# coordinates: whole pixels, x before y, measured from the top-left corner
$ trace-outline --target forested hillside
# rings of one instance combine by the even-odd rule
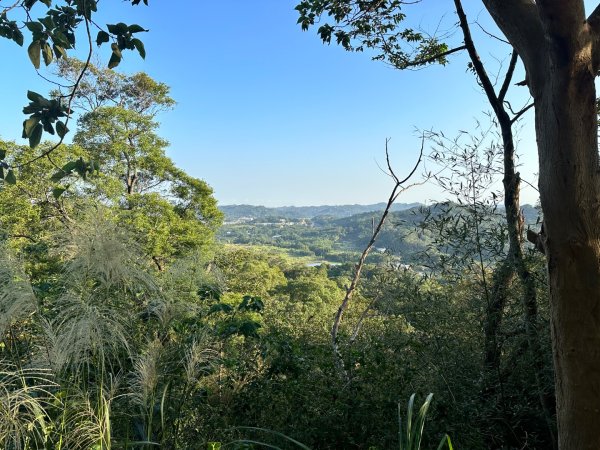
[[[354,262],[370,240],[374,227],[383,212],[385,204],[365,206],[365,208],[374,208],[371,212],[340,217],[341,213],[349,211],[347,207],[309,207],[297,208],[307,212],[319,212],[327,209],[333,212],[337,211],[337,215],[321,215],[300,217],[297,213],[290,216],[283,215],[284,211],[278,208],[254,207],[244,207],[243,211],[246,216],[237,217],[238,207],[219,207],[225,215],[225,222],[217,234],[219,240],[225,243],[274,247],[285,251],[292,256],[309,258],[337,263],[344,262]],[[468,207],[450,203],[427,206],[400,205],[400,211],[390,213],[389,217],[377,239],[373,258],[382,262],[384,253],[399,262],[421,266],[430,262],[432,257],[440,251],[436,246],[439,231],[433,227],[434,219],[440,217],[454,217],[462,227],[461,217],[469,217]],[[528,204],[522,208],[523,219],[526,226],[536,226],[540,219],[539,211]],[[494,211],[489,211],[490,217],[489,227],[499,227],[503,219],[503,208],[498,208]],[[251,215],[254,210],[259,212],[256,216]]]
[[[455,75],[415,78],[401,92],[347,63],[345,51],[301,60],[301,38],[285,39],[285,24],[273,21],[258,2],[158,5],[163,15],[143,16],[170,30],[150,40],[162,53],[149,62],[156,72],[171,78],[168,85],[136,67],[130,56],[146,60],[145,27],[133,22],[104,23],[117,8],[94,0],[0,0],[0,38],[18,47],[44,89],[26,90],[21,129],[0,136],[0,450],[361,449],[585,450],[600,449],[600,195],[598,133],[600,106],[594,80],[600,72],[600,6],[586,16],[584,1],[484,0],[480,7],[457,0],[449,3],[451,24],[437,3],[367,0],[300,0],[291,11],[295,28],[317,31],[317,39],[403,71],[460,61],[460,77],[470,76],[484,111],[470,125],[473,97],[460,90]],[[394,155],[388,137],[375,164],[390,187],[382,201],[365,165],[363,136],[379,125],[396,129],[415,116],[442,118],[454,131],[419,127],[413,149],[407,137]],[[242,204],[220,205],[217,199],[251,202],[261,192],[259,204],[302,204],[311,195],[324,205],[271,207]],[[4,58],[7,90],[22,76],[17,58]],[[436,201],[411,202],[410,192],[435,193]],[[148,0],[128,0],[128,22]],[[538,151],[537,158],[518,154],[522,141]],[[340,206],[323,196],[340,186]],[[347,69],[331,74],[330,58]],[[451,109],[444,109],[444,96],[454,99]]]
[[[297,219],[314,218],[320,216],[327,216],[335,218],[341,218],[368,212],[379,212],[385,210],[385,203],[380,203],[369,205],[335,205],[305,206],[299,207],[293,206],[268,208],[263,206],[241,205],[224,205],[219,207],[224,214],[227,222],[235,222],[241,220],[275,218]],[[416,203],[407,204],[397,203],[392,206],[392,211],[400,211],[412,208],[420,205]]]
[[[495,269],[508,250],[502,207],[482,199],[471,205],[454,201],[426,206],[403,205],[391,213],[362,269],[362,278],[336,334],[342,345],[337,353],[332,349],[331,329],[357,263],[383,212],[381,205],[279,209],[226,207],[219,211],[210,186],[179,169],[165,153],[168,143],[160,137],[155,114],[173,106],[168,87],[142,73],[124,77],[93,66],[86,79],[86,94],[76,98],[88,111],[79,118],[73,142],[52,149],[52,158],[23,165],[36,154],[30,147],[3,140],[0,146],[9,166],[20,166],[18,182],[4,181],[0,190],[2,257],[0,291],[3,420],[0,424],[0,440],[5,448],[130,448],[136,446],[187,449],[193,443],[249,448],[246,439],[282,448],[293,448],[292,439],[312,448],[391,448],[397,445],[398,402],[403,406],[414,392],[420,404],[429,392],[435,393],[423,445],[432,445],[448,434],[455,448],[487,448],[494,443],[545,448],[548,424],[539,403],[540,393],[552,391],[550,372],[538,372],[529,349],[518,288],[508,289],[503,324],[492,330],[488,325]],[[539,296],[546,295],[541,258],[532,251],[527,257]],[[549,354],[546,305],[540,302],[537,317],[544,360]],[[492,372],[485,359],[491,340],[501,341],[502,353]],[[74,76],[81,62],[66,59],[60,66],[65,77]],[[535,224],[538,210],[526,206],[523,220]],[[42,152],[52,144],[41,142]]]

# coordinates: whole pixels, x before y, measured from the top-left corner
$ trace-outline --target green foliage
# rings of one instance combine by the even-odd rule
[[[405,10],[408,4],[400,0],[385,1],[369,0],[370,1],[357,0],[340,2],[332,0],[303,0],[295,7],[299,15],[298,22],[304,31],[318,23],[317,33],[323,42],[330,44],[333,38],[336,43],[349,51],[362,51],[366,49],[372,49],[378,52],[372,59],[385,61],[394,66],[401,69],[413,66],[422,66],[433,63],[447,64],[445,53],[449,50],[448,46],[437,38],[410,28],[402,28],[402,23],[406,17]]]
[[[54,61],[67,58],[67,51],[76,47],[76,30],[80,27],[85,28],[89,36],[91,24],[100,27],[92,19],[98,9],[96,0],[39,0],[46,7],[44,15],[36,20],[31,17],[39,11],[36,6],[38,0],[19,0],[13,5],[0,8],[0,37],[9,39],[23,47],[24,37],[21,30],[25,28],[31,33],[31,42],[28,46],[27,51],[30,61],[36,70],[40,69],[42,59],[46,67]],[[71,101],[78,91],[80,76],[68,94],[68,107],[58,99],[49,100],[36,93],[29,91],[28,96],[30,103],[22,112],[31,116],[23,122],[23,137],[29,139],[30,146],[34,148],[39,145],[44,131],[50,134],[56,134],[52,123],[56,122],[56,132],[62,141],[68,130],[66,124],[69,120]],[[123,50],[136,50],[143,59],[146,54],[143,42],[133,35],[147,30],[136,24],[130,25],[119,23],[115,25],[106,25],[107,31],[101,29],[96,40],[97,45],[114,40],[111,46],[112,52],[108,65],[112,69],[120,63]],[[88,68],[85,64],[79,74],[82,78]],[[139,4],[139,0],[131,0],[133,5]],[[66,117],[66,121],[59,121],[61,117]],[[91,57],[92,48],[88,50]],[[16,18],[20,13],[22,17]]]
[[[53,125],[56,121],[56,130],[61,138],[65,135],[67,130],[66,125],[58,118],[67,117],[68,111],[66,106],[62,104],[60,100],[56,99],[48,100],[41,95],[32,91],[28,91],[27,95],[30,102],[23,110],[23,114],[30,114],[30,118],[24,121],[22,137],[29,139],[29,144],[31,148],[37,147],[40,143],[43,131],[45,131],[53,135],[55,132]]]

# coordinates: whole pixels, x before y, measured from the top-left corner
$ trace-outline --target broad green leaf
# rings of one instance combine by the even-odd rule
[[[20,30],[16,29],[12,31],[12,39],[20,46],[22,46],[24,42],[24,37]]]
[[[128,26],[128,31],[131,33],[144,32],[148,31],[139,25],[135,24]]]
[[[27,94],[27,98],[31,101],[35,103],[40,104],[44,106],[49,106],[50,104],[48,100],[46,98],[39,94],[33,91],[28,91]]]
[[[38,22],[25,22],[26,27],[32,32],[35,33],[42,33],[44,28],[42,24]]]
[[[103,43],[109,42],[110,38],[109,34],[106,32],[102,30],[98,32],[98,34],[96,40],[97,45],[99,46]]]
[[[50,180],[54,182],[58,182],[59,181],[63,178],[71,174],[69,173],[71,172],[66,172],[62,170],[61,170],[57,172],[56,172],[51,176]]]
[[[14,171],[11,168],[7,173],[5,179],[6,182],[10,184],[15,185],[17,181]]]
[[[120,22],[122,23],[114,24],[108,24],[107,27],[109,32],[116,35],[123,34],[128,32],[128,26],[124,23]]]
[[[112,53],[111,57],[108,64],[108,68],[112,69],[113,68],[119,65],[120,61],[121,61],[121,57],[120,57],[114,53]]]
[[[28,48],[28,54],[30,59],[32,63],[36,69],[39,69],[40,65],[41,47],[41,41],[37,40],[31,43]]]
[[[62,167],[62,171],[66,172],[70,172],[75,169],[77,165],[77,161],[69,161]]]
[[[47,16],[39,20],[48,30],[52,30],[57,27],[56,26],[56,25],[50,16]]]
[[[138,52],[143,59],[145,59],[146,54],[144,45],[142,41],[136,38],[132,40],[132,42],[135,46],[138,51]]]
[[[65,187],[56,187],[52,189],[52,194],[55,199],[59,199],[59,197],[68,189]]]
[[[23,135],[25,138],[29,138],[32,134],[35,127],[39,124],[40,120],[38,117],[31,117],[23,122]]]
[[[35,148],[40,143],[43,131],[43,127],[41,123],[38,123],[32,130],[28,137],[29,137],[29,144],[31,148]]]
[[[63,58],[67,58],[67,54],[64,48],[58,45],[54,44],[53,46],[54,52],[55,54],[57,59]]]
[[[63,138],[67,133],[69,131],[65,124],[61,121],[57,121],[56,126],[56,131],[59,137]]]
[[[122,58],[122,55],[121,50],[117,44],[116,43],[112,43],[114,44],[111,44],[111,48],[113,52],[113,54],[115,54],[120,58]]]

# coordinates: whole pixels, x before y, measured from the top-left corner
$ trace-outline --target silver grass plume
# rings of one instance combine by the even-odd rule
[[[29,316],[35,312],[37,308],[37,302],[32,288],[26,276],[20,268],[20,265],[17,259],[13,257],[5,245],[0,245],[0,336],[4,336],[11,324],[15,321],[21,320]]]

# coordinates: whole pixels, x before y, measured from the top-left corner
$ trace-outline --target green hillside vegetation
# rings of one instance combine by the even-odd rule
[[[260,219],[264,220],[269,218],[303,219],[307,218],[311,219],[320,216],[330,216],[336,218],[347,217],[367,212],[374,212],[383,211],[385,207],[385,203],[367,205],[336,205],[304,206],[270,207],[247,205],[225,205],[220,207],[226,217],[226,221],[235,221],[246,218]],[[406,204],[402,203],[397,203],[392,206],[392,211],[399,211],[418,206],[417,203]]]
[[[156,113],[172,107],[168,87],[142,74],[122,77],[95,67],[87,80],[85,102],[96,95],[108,103],[93,104],[79,120],[73,143],[62,145],[34,164],[23,164],[51,145],[43,141],[36,150],[3,140],[0,146],[11,166],[20,166],[18,182],[2,181],[0,193],[0,447],[8,449],[114,449],[266,448],[296,448],[290,438],[314,449],[386,449],[398,447],[398,404],[404,405],[415,392],[418,405],[433,391],[422,448],[434,448],[448,433],[455,448],[550,448],[548,429],[553,423],[540,406],[540,396],[553,391],[552,373],[535,371],[537,358],[550,358],[547,304],[541,301],[536,312],[541,354],[532,355],[519,288],[510,281],[502,322],[491,332],[490,292],[495,286],[495,269],[508,250],[502,211],[487,202],[473,206],[451,203],[393,211],[363,270],[362,279],[339,327],[340,353],[333,354],[331,328],[355,269],[357,258],[371,236],[376,212],[354,213],[358,207],[296,209],[293,213],[263,208],[245,208],[237,214],[261,213],[251,221],[222,224],[233,219],[218,209],[211,188],[202,180],[189,176],[166,156],[167,142],[159,135]],[[547,295],[543,259],[531,250],[526,257],[540,299]],[[486,359],[492,340],[502,349],[492,370]],[[526,207],[527,220],[535,222],[536,210]],[[318,215],[300,218],[309,210]]]
[[[246,220],[235,219],[236,215],[230,216],[230,207],[219,207],[225,215],[225,223],[217,234],[218,241],[233,244],[266,246],[284,250],[291,256],[308,258],[317,261],[327,261],[335,263],[354,262],[367,244],[373,232],[373,227],[383,211],[381,208],[371,212],[342,217],[326,215],[310,217],[290,217],[276,214],[283,212],[276,208],[256,207],[259,216],[244,216]],[[470,227],[461,217],[469,215],[468,207],[450,203],[427,206],[414,206],[390,213],[389,218],[377,240],[375,249],[370,261],[383,262],[386,256],[392,256],[398,262],[420,266],[429,263],[431,258],[441,253],[448,253],[436,243],[442,224],[434,224],[435,218],[441,217],[448,218],[452,217],[456,221],[451,228]],[[539,221],[539,211],[529,205],[525,205],[522,210],[526,225],[536,225]],[[503,219],[502,209],[489,210],[488,229],[501,228]],[[244,208],[245,213],[251,213],[252,209]],[[492,255],[485,253],[486,260]],[[340,211],[347,211],[344,207],[340,207]]]

